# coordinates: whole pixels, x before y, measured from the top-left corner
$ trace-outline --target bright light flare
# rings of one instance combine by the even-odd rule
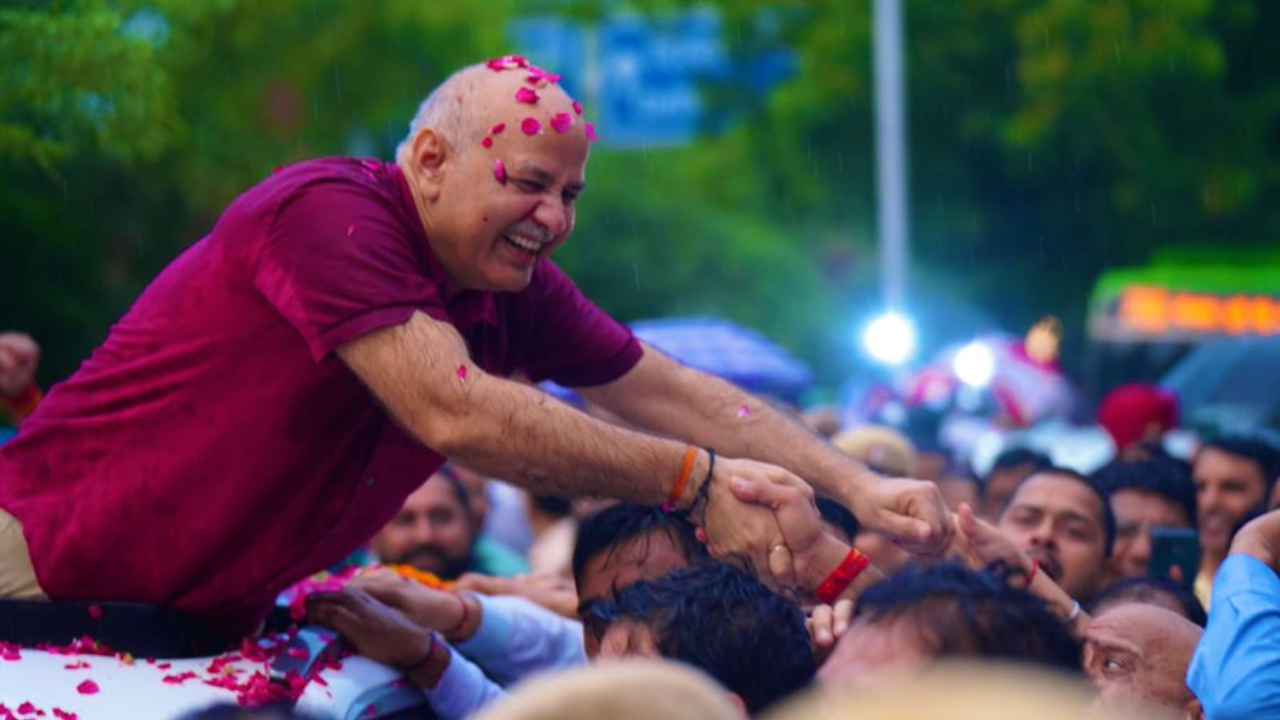
[[[956,355],[953,361],[953,368],[957,377],[968,386],[978,389],[986,388],[993,379],[995,371],[995,358],[990,348],[979,341],[974,341],[963,347]]]
[[[862,344],[864,349],[872,358],[886,365],[895,366],[903,364],[914,355],[916,348],[916,333],[914,325],[909,318],[899,313],[890,311],[878,317],[866,326],[862,334]]]

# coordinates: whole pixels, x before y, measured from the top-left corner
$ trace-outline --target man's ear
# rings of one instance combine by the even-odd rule
[[[427,199],[433,199],[437,196],[447,163],[453,159],[454,150],[440,133],[431,127],[423,127],[415,134],[410,143],[408,161],[414,173],[419,179],[422,191],[427,195]]]
[[[1206,720],[1202,704],[1200,700],[1194,696],[1183,706],[1183,717],[1189,720]]]

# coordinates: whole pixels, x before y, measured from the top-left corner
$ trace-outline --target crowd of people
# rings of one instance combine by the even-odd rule
[[[1102,711],[1215,720],[1268,717],[1280,711],[1280,454],[1260,439],[1206,439],[1189,459],[1173,458],[1159,443],[1168,420],[1109,410],[1102,419],[1116,440],[1116,459],[1086,476],[1025,447],[1006,451],[981,478],[927,437],[928,454],[892,428],[861,426],[826,437],[725,381],[681,366],[642,342],[584,297],[548,257],[571,233],[594,129],[552,73],[510,55],[461,70],[436,88],[421,105],[394,163],[330,158],[283,168],[233,202],[211,233],[167,267],[77,372],[44,395],[33,380],[38,351],[26,336],[0,335],[0,392],[20,431],[0,448],[0,597],[46,601],[132,601],[171,608],[230,635],[254,634],[281,593],[320,570],[362,566],[345,588],[306,597],[307,620],[336,630],[358,653],[402,671],[441,719],[575,717],[745,717],[777,712],[780,702],[815,692],[834,696],[918,682],[944,660],[997,661],[1088,681]],[[544,379],[575,388],[604,414],[581,412],[533,387]],[[1193,561],[1180,563],[1161,540],[1177,529],[1192,531]],[[836,717],[812,707],[791,717]]]

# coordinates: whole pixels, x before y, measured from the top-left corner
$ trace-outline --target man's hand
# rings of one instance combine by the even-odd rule
[[[307,598],[306,603],[309,619],[340,634],[362,655],[382,664],[401,668],[413,665],[421,661],[431,648],[433,643],[430,630],[423,628],[400,613],[359,590],[347,588],[337,593],[314,593]]]
[[[730,483],[735,479],[740,482],[788,489],[788,496],[801,498],[812,505],[813,492],[803,480],[778,467],[748,460],[721,458],[717,462],[707,497],[707,502],[702,520],[708,548],[712,556],[724,560],[739,559],[750,563],[760,581],[774,588],[794,588],[798,585],[792,551],[781,531],[771,508],[741,501],[735,495]],[[809,539],[797,537],[797,543],[804,545]]]
[[[828,658],[836,643],[848,628],[855,608],[853,599],[842,599],[831,605],[819,605],[813,608],[806,622],[814,648],[815,661],[819,666]]]
[[[730,489],[737,500],[770,508],[786,545],[786,551],[771,551],[770,563],[779,563],[778,556],[791,562],[795,583],[791,586],[806,594],[812,594],[829,574],[840,565],[848,554],[850,547],[826,530],[814,500],[813,491],[807,487],[781,484],[735,476],[730,479]],[[883,577],[875,567],[868,567],[852,584],[848,592],[854,596]]]
[[[474,614],[469,610],[463,612],[463,605],[467,600],[455,593],[434,589],[385,568],[362,573],[352,580],[346,587],[366,594],[375,600],[401,613],[407,618],[421,627],[442,632],[457,630],[464,619]],[[458,636],[449,640],[459,640]]]
[[[0,333],[0,397],[13,399],[20,396],[33,383],[39,362],[40,349],[37,343],[27,334],[15,332]]]
[[[1274,510],[1251,521],[1238,531],[1230,547],[1229,554],[1247,554],[1261,561],[1280,575],[1280,510]]]
[[[454,587],[459,590],[469,591],[489,596],[512,596],[521,597],[569,619],[578,619],[578,596],[573,581],[567,578],[547,576],[532,576],[500,577],[466,573],[456,581]]]
[[[850,497],[851,509],[864,528],[892,536],[901,547],[915,554],[936,555],[945,552],[950,544],[955,531],[952,516],[938,488],[934,483],[903,478],[890,478],[861,484],[857,493]]]
[[[954,536],[948,552],[972,570],[981,570],[992,563],[1000,562],[1012,569],[1018,570],[1030,576],[1032,565],[1031,558],[1019,549],[1015,543],[996,527],[977,517],[969,505],[963,503],[955,517],[955,522],[959,531]]]

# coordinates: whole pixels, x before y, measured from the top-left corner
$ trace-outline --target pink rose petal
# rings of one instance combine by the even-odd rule
[[[505,123],[497,123],[490,128],[489,133],[491,135],[497,135],[502,133],[505,128]]]
[[[54,716],[60,720],[77,720],[78,717],[76,713],[69,712],[58,708],[53,708],[52,713],[53,711]]]
[[[347,227],[346,232],[347,237],[350,237],[354,235],[355,229],[354,225],[349,224]]]
[[[98,685],[92,680],[85,680],[76,687],[77,692],[83,695],[90,695],[98,693],[100,689]]]
[[[489,60],[485,63],[488,68],[494,71],[500,71],[519,68],[525,68],[529,67],[529,63],[524,57],[517,55],[509,55]]]
[[[516,91],[515,98],[518,103],[533,104],[538,102],[539,98],[538,94],[533,90],[527,87],[522,86]]]
[[[584,123],[584,131],[585,135],[590,142],[594,142],[597,140],[597,136],[595,130],[594,124],[590,123]]]
[[[737,413],[737,418],[744,418],[750,415],[751,411],[749,406],[745,404],[739,406]]]
[[[465,365],[460,365],[457,371],[457,375],[460,381],[465,382],[467,375],[467,369]]]
[[[535,118],[529,117],[523,120],[521,124],[521,129],[523,133],[530,136],[535,135],[541,132],[541,122]]]
[[[22,703],[17,709],[18,714],[33,714],[38,710],[31,702],[27,701]]]
[[[562,112],[554,115],[550,122],[553,129],[558,133],[563,133],[569,130],[572,126],[574,121],[572,115]]]
[[[481,146],[487,149],[493,147],[493,141],[491,137],[485,137],[482,141]]]
[[[505,185],[507,181],[507,173],[501,159],[497,159],[494,163],[493,168],[493,174],[498,183]]]
[[[572,108],[577,115],[581,116],[583,113],[583,106],[576,100],[572,102]]]

